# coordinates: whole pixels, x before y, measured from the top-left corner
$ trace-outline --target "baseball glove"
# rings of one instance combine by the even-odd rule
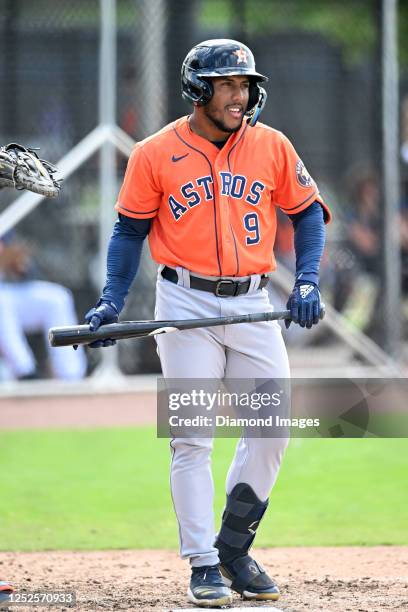
[[[5,187],[13,187],[19,190],[26,189],[47,197],[56,197],[59,193],[61,185],[59,181],[55,179],[53,175],[57,172],[57,168],[47,161],[40,159],[34,149],[25,147],[16,143],[12,143],[0,148],[0,188]]]

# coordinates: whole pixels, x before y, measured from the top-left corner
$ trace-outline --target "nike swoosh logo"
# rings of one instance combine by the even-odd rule
[[[175,162],[179,161],[184,158],[188,156],[189,154],[188,152],[187,154],[177,157],[174,154],[172,157],[172,161]]]

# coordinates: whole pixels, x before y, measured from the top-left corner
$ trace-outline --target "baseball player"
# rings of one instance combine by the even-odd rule
[[[118,216],[109,245],[106,284],[98,304],[85,315],[92,331],[102,324],[116,322],[139,264],[143,240],[148,235],[152,258],[159,264],[156,297],[156,319],[187,319],[261,312],[273,309],[265,287],[276,265],[273,253],[277,207],[290,216],[295,229],[296,275],[288,304],[293,322],[309,328],[320,320],[319,267],[325,239],[325,224],[331,216],[316,186],[289,140],[280,132],[257,121],[267,96],[262,84],[268,79],[256,71],[253,53],[243,44],[233,40],[221,39],[201,42],[188,53],[181,70],[182,96],[192,104],[192,114],[181,118],[134,146],[116,205]],[[189,559],[192,571],[188,594],[190,601],[201,607],[227,606],[232,602],[231,589],[252,600],[277,600],[279,588],[248,552],[267,507],[269,495],[275,482],[288,440],[280,438],[243,438],[239,441],[226,481],[227,502],[217,537],[214,532],[213,485],[210,463],[212,440],[206,438],[172,439],[171,488],[179,528],[181,557]],[[246,378],[263,379],[290,378],[288,359],[279,324],[273,322],[190,330],[156,337],[164,377],[171,378]],[[92,346],[110,346],[114,340],[96,341]]]

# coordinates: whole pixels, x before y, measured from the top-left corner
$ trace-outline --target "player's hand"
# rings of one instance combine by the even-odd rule
[[[285,321],[286,328],[289,328],[291,322],[296,323],[303,327],[311,328],[315,324],[319,323],[321,307],[320,292],[318,286],[312,283],[296,283],[288,300],[287,307],[291,314],[291,319]]]
[[[85,316],[85,320],[89,325],[90,331],[95,331],[102,325],[113,323],[117,323],[119,314],[114,303],[100,299],[96,306],[88,311],[88,312]],[[92,348],[97,348],[111,346],[117,343],[115,339],[107,339],[103,340],[97,340],[87,345]]]

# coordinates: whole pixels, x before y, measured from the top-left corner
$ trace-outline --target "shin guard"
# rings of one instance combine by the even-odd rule
[[[252,488],[248,484],[242,483],[238,483],[227,497],[226,505],[222,519],[222,524],[215,543],[215,547],[219,550],[219,554],[221,563],[228,563],[234,559],[241,556],[246,555],[254,540],[259,523],[263,516],[268,506],[268,499],[264,502],[258,499]]]

